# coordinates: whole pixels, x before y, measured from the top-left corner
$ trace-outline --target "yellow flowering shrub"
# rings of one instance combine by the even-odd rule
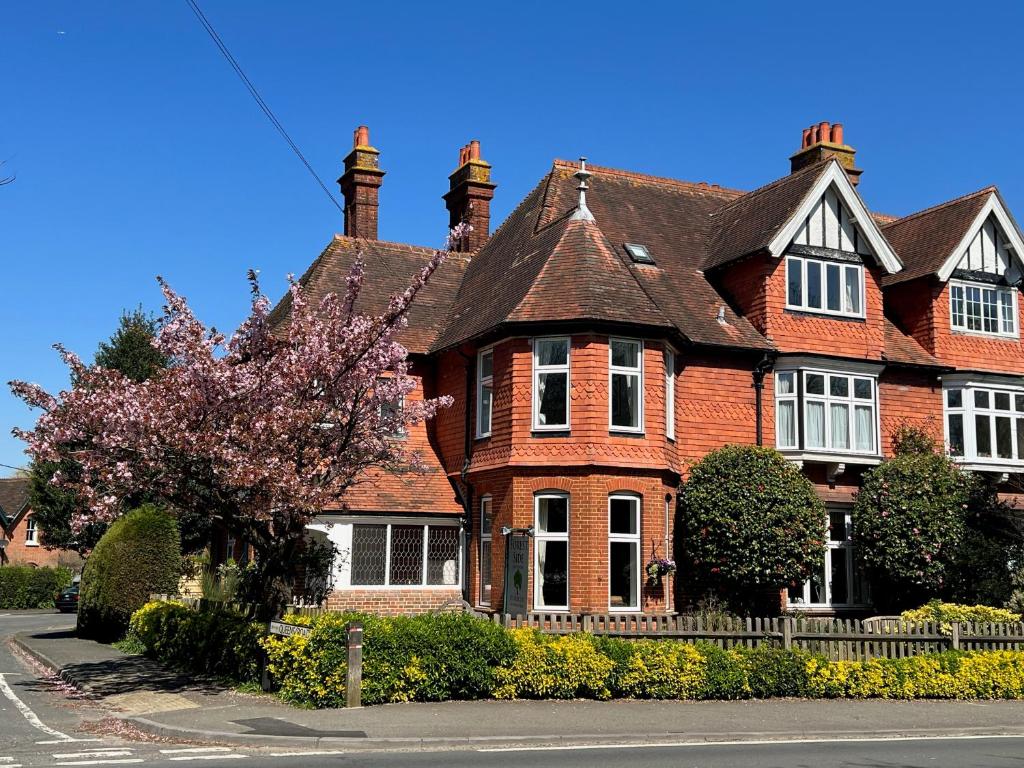
[[[634,643],[633,651],[619,674],[618,687],[625,696],[633,698],[676,699],[696,699],[706,679],[706,658],[691,644],[650,640],[641,640]]]
[[[581,634],[562,636],[553,638],[531,629],[511,630],[516,651],[511,664],[494,670],[495,685],[493,696],[500,699],[525,698],[584,698],[607,699],[612,695],[607,682],[615,663],[610,658],[598,652],[591,637]]]
[[[989,623],[1014,623],[1022,621],[1021,615],[1005,609],[981,605],[967,605],[951,603],[945,603],[935,600],[918,608],[905,611],[901,614],[901,618],[908,621],[930,621],[939,622],[943,633],[950,634],[952,623],[984,622]]]

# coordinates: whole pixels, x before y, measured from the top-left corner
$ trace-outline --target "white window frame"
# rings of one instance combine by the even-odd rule
[[[476,394],[476,435],[477,439],[491,436],[493,429],[493,413],[494,395],[493,380],[494,362],[493,347],[480,350],[477,355]],[[484,410],[482,393],[485,387],[489,387],[491,394],[488,413],[488,428],[485,432],[482,427]],[[482,362],[485,356],[489,356],[491,360],[491,376],[482,376],[483,370]]]
[[[644,343],[642,339],[623,337],[610,337],[608,344],[608,364],[609,368],[608,387],[608,420],[610,432],[621,433],[644,434]],[[613,382],[616,375],[636,376],[638,380],[638,418],[636,427],[622,426],[613,424]],[[613,354],[612,347],[615,342],[626,343],[636,345],[638,351],[637,368],[612,365]]]
[[[835,369],[798,366],[780,366],[775,375],[776,446],[779,450],[788,452],[799,451],[811,454],[876,457],[880,456],[880,417],[878,375],[874,373]],[[804,430],[806,426],[808,406],[811,402],[824,404],[824,446],[809,446]],[[848,407],[848,447],[832,447],[831,404],[841,404]],[[782,435],[778,428],[778,402],[793,401],[797,403],[795,410],[795,445],[784,445],[781,441]],[[856,410],[858,406],[862,407],[869,406],[872,410],[872,446],[870,450],[856,449]],[[809,395],[806,390],[807,378],[811,375],[821,375],[825,377],[824,394]],[[848,378],[848,394],[844,396],[830,395],[830,377]],[[855,397],[855,379],[871,380],[872,396],[869,400]],[[779,396],[779,377],[795,373],[795,392]]]
[[[793,254],[787,254],[785,268],[785,308],[801,312],[862,319],[866,317],[866,299],[865,272],[863,263],[828,260]],[[828,309],[828,285],[827,274],[829,265],[838,266],[840,278],[839,292],[841,304],[845,304],[846,288],[849,275],[848,269],[856,270],[858,283],[859,311],[848,311],[844,307],[839,310]],[[818,264],[821,271],[821,307],[811,307],[808,302],[808,264]],[[791,304],[789,293],[790,271],[795,263],[800,263],[801,304]]]
[[[25,546],[39,546],[37,525],[34,516],[30,515],[25,518],[25,531],[26,535],[25,540]]]
[[[619,613],[639,612],[641,608],[641,595],[644,572],[644,565],[641,561],[642,550],[641,545],[642,499],[638,494],[617,493],[609,495],[608,504],[608,527],[609,533],[608,556],[608,580],[609,588],[608,603],[610,612]],[[613,543],[628,543],[635,547],[635,552],[637,568],[635,584],[633,586],[633,605],[627,606],[611,606],[611,547]],[[632,503],[635,516],[635,534],[611,533],[611,507],[613,500],[624,500]]]
[[[464,548],[465,543],[460,524],[457,520],[410,518],[367,518],[351,519],[339,525],[342,529],[340,537],[339,556],[342,560],[341,577],[338,581],[338,589],[349,590],[408,590],[453,591],[461,588],[462,583]],[[385,525],[385,545],[384,584],[352,584],[351,579],[353,528],[358,525]],[[419,584],[390,584],[390,572],[392,549],[392,530],[393,526],[423,526],[422,568]],[[458,549],[456,561],[456,581],[452,584],[427,584],[429,540],[429,528],[455,528],[458,533]]]
[[[664,352],[665,377],[666,436],[669,441],[676,441],[675,425],[676,363],[676,351],[667,345]]]
[[[801,419],[799,401],[799,370],[786,370],[775,372],[775,389],[776,443],[777,448],[781,450],[795,450],[799,448],[801,435]],[[779,403],[792,403],[794,432],[793,437],[793,442],[789,444],[784,443],[782,439],[782,431],[779,425],[779,415],[781,411]],[[781,393],[780,380],[784,377],[789,377],[792,382],[791,392],[785,394]]]
[[[862,586],[862,592],[865,600],[857,603],[852,599],[855,592],[854,585],[856,578],[865,578],[857,572],[854,555],[855,545],[850,535],[840,541],[833,541],[830,534],[826,534],[825,555],[823,567],[825,602],[811,602],[811,580],[804,581],[801,600],[793,601],[787,593],[787,604],[789,608],[802,609],[854,609],[867,607],[870,603],[870,587],[865,581]],[[831,577],[833,552],[840,549],[846,550],[846,574],[848,594],[850,598],[849,602],[839,603],[833,601]],[[831,506],[826,515],[826,526],[831,525],[831,513],[844,514],[846,532],[852,531],[852,508]]]
[[[532,431],[555,431],[564,432],[570,430],[571,418],[571,338],[567,336],[548,336],[531,339],[533,365],[532,382]],[[540,424],[540,374],[558,374],[564,373],[566,381],[565,423],[545,424]],[[538,361],[538,350],[541,342],[566,342],[566,360],[565,364],[549,365],[540,365]]]
[[[568,603],[571,593],[571,576],[570,572],[571,558],[571,551],[569,539],[569,532],[571,525],[571,499],[569,494],[565,492],[543,492],[534,495],[535,514],[534,519],[534,541],[533,566],[534,610],[546,612],[568,612],[569,608]],[[566,595],[567,603],[563,605],[548,605],[543,602],[543,597],[541,588],[539,554],[540,550],[539,542],[564,541],[566,545],[566,560],[567,564],[566,581]],[[566,499],[566,531],[553,533],[542,531],[539,522],[539,514],[541,499]]]
[[[945,447],[954,460],[979,466],[990,465],[994,467],[1011,466],[1024,466],[1024,447],[1018,443],[1018,435],[1024,428],[1024,406],[1024,389],[1024,385],[1017,386],[1005,383],[982,382],[953,379],[943,382],[943,418]],[[996,418],[1008,418],[1010,425],[1011,457],[998,457]],[[979,456],[977,449],[977,417],[987,417],[991,452],[989,456]],[[963,454],[953,454],[950,436],[950,417],[958,415],[962,417]],[[958,389],[961,393],[961,407],[949,406],[949,392]],[[988,406],[977,406],[976,401],[977,392],[987,392]],[[1008,409],[996,408],[997,395],[1007,395]]]
[[[950,325],[953,332],[992,337],[1015,338],[1019,337],[1018,316],[1018,289],[1009,286],[951,279],[949,283],[950,307]],[[985,319],[986,293],[991,293],[995,299],[995,319],[997,330],[993,331],[984,329]],[[978,318],[979,328],[970,328],[970,319],[967,312],[969,291],[978,291],[977,303],[980,311]],[[1011,315],[1009,319],[1012,326],[1011,330],[1006,329],[1005,305],[1001,299],[1002,296],[1009,296]]]
[[[484,494],[480,500],[480,545],[478,555],[478,604],[482,606],[491,606],[493,595],[493,504],[491,494]],[[485,581],[483,567],[483,552],[485,543],[490,547],[491,572],[486,574],[486,584],[489,590],[485,599]],[[484,520],[489,520],[489,524],[485,529]]]

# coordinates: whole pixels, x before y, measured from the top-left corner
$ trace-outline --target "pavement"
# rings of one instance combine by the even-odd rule
[[[1024,737],[1024,701],[969,702],[925,701],[921,702],[788,700],[721,702],[584,701],[452,702],[433,704],[413,703],[340,710],[304,710],[291,707],[271,696],[240,694],[211,681],[167,671],[149,659],[125,654],[112,647],[77,638],[66,630],[43,629],[13,635],[13,643],[93,698],[114,709],[125,722],[149,734],[171,740],[197,743],[285,749],[357,751],[447,749],[557,749],[604,746],[612,749],[628,745],[798,741],[956,737],[974,739],[998,736]],[[1018,741],[1018,752],[1024,755],[1024,741]]]

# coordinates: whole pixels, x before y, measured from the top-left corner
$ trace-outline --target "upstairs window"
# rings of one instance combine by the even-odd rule
[[[955,330],[1002,336],[1017,336],[1016,290],[1011,288],[954,281],[950,281],[951,326]]]
[[[37,536],[37,526],[34,517],[30,516],[26,518],[26,526],[25,530],[26,536],[25,540],[27,544],[34,545],[38,543]]]
[[[541,431],[559,430],[563,431],[569,429],[569,371],[570,341],[568,337],[558,338],[536,338],[533,344],[534,373],[533,390],[533,429]]]
[[[946,439],[950,455],[985,462],[1024,462],[1024,388],[992,388],[950,386],[945,391]]]
[[[835,262],[790,255],[786,259],[786,269],[787,289],[786,308],[816,313],[864,318],[864,265],[841,262]]]
[[[490,436],[492,427],[493,391],[493,350],[485,350],[478,353],[477,370],[477,418],[476,437],[481,438]]]
[[[610,427],[612,431],[643,432],[642,407],[643,378],[642,374],[643,350],[642,342],[637,340],[611,338],[609,342],[610,408]]]
[[[669,440],[675,440],[675,353],[671,348],[666,348],[664,353],[665,373],[665,381],[666,435]]]
[[[877,454],[877,391],[876,380],[869,376],[809,370],[781,371],[776,374],[776,439],[778,448],[839,453]]]

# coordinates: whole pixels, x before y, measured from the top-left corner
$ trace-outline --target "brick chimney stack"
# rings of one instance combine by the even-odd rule
[[[455,250],[464,252],[478,250],[489,238],[489,207],[496,185],[490,181],[491,165],[480,158],[480,141],[473,140],[459,150],[459,167],[450,175],[450,191],[442,197],[450,214],[449,227],[466,221],[473,229],[456,244]]]
[[[852,184],[857,186],[862,170],[854,166],[855,149],[844,143],[842,123],[829,124],[826,120],[803,130],[801,148],[791,158],[791,172],[795,172],[809,165],[830,157],[835,157],[845,170]]]
[[[346,236],[371,240],[378,240],[378,222],[379,190],[385,172],[379,169],[379,151],[370,145],[369,130],[366,126],[360,126],[354,131],[353,148],[344,160],[345,171],[338,181],[345,202],[344,209],[345,217],[344,232]]]

